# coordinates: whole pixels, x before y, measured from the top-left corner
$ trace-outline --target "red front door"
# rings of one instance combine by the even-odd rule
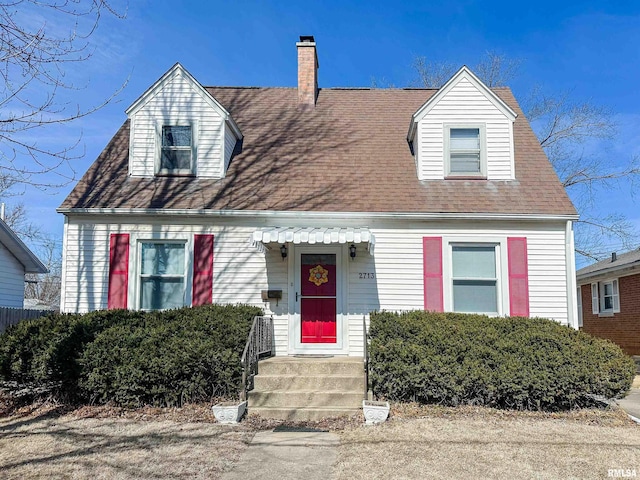
[[[301,343],[337,343],[336,334],[337,330],[336,325],[336,254],[301,254]]]

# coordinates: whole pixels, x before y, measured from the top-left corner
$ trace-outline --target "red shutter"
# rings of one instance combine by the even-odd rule
[[[108,297],[108,309],[127,309],[128,280],[129,246],[129,234],[110,234],[109,270]]]
[[[527,251],[527,240],[523,237],[510,237],[508,240],[508,265],[509,281],[510,303],[510,316],[529,316],[528,268]]]
[[[442,253],[442,237],[423,237],[423,244],[424,285],[424,309],[430,311],[443,312],[443,276]]]
[[[214,235],[194,235],[194,260],[193,283],[192,306],[203,305],[212,303],[213,270],[214,250]]]

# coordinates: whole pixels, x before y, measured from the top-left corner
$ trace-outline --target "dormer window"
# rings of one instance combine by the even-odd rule
[[[486,178],[486,153],[485,130],[484,125],[445,125],[444,130],[445,147],[444,150],[448,177],[473,177]]]
[[[193,138],[192,126],[188,125],[163,125],[161,136],[161,149],[158,173],[169,175],[188,175],[193,174],[194,145]]]

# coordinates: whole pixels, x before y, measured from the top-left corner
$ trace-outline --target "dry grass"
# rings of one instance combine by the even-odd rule
[[[335,472],[340,479],[497,478],[521,479],[607,478],[608,468],[635,469],[640,476],[640,428],[619,410],[580,410],[562,413],[518,412],[472,407],[451,408],[404,404],[393,406],[391,422],[373,427],[363,426],[361,416],[298,424],[335,431],[342,437]],[[255,431],[290,423],[262,419],[251,416],[240,426],[229,427],[216,424],[209,405],[188,405],[179,409],[147,407],[133,410],[110,407],[71,407],[46,404],[35,404],[16,408],[0,419],[0,478],[89,478],[93,479],[200,478],[214,479],[231,469],[247,446]]]
[[[551,414],[531,412],[514,412],[468,407],[446,408],[407,405],[393,409],[393,419],[385,424],[373,427],[364,426],[343,431],[336,470],[337,479],[402,479],[457,478],[562,479],[569,478],[600,479],[607,478],[609,469],[635,469],[640,476],[640,428],[619,411],[601,411],[585,410],[566,413]]]
[[[245,427],[227,427],[212,423],[187,421],[188,417],[198,417],[193,412],[161,411],[141,413],[126,412],[115,416],[113,411],[87,408],[61,415],[53,408],[40,408],[35,411],[0,419],[0,477],[10,479],[68,478],[123,479],[171,478],[176,479],[215,479],[231,468],[252,437],[253,431]]]

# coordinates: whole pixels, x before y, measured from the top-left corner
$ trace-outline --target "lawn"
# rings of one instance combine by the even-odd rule
[[[343,431],[341,435],[342,442],[335,471],[338,479],[432,479],[452,478],[459,479],[600,479],[609,478],[609,469],[635,470],[640,477],[640,426],[629,421],[619,412],[601,412],[587,411],[553,415],[521,412],[508,412],[476,408],[442,409],[430,407],[423,410],[430,416],[426,418],[399,418],[374,428],[362,427]]]
[[[32,415],[0,418],[0,478],[7,479],[71,478],[94,479],[215,479],[232,466],[253,436],[253,432],[244,427],[234,428],[201,421],[194,422],[182,417],[178,421],[160,416],[140,414],[133,418],[104,417],[94,418],[82,418],[90,408],[60,416],[48,412]]]
[[[360,419],[316,424],[335,431],[341,440],[333,476],[338,479],[493,478],[525,479],[608,478],[609,469],[635,470],[640,476],[640,428],[619,411],[581,411],[557,414],[502,411],[471,407],[449,408],[409,406],[394,407],[392,420],[379,426],[364,426]],[[181,409],[141,409],[133,411],[103,407],[85,407],[64,413],[50,407],[19,411],[0,418],[0,470],[2,478],[102,478],[106,479],[197,478],[218,479],[237,462],[257,429],[272,427],[276,424],[251,418],[238,427],[222,426],[215,423],[207,406],[189,406]]]

